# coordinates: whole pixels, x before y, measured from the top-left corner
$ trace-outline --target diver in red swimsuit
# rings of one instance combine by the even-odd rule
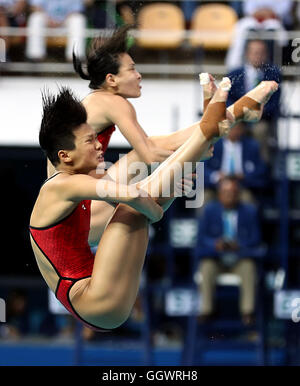
[[[96,327],[86,323],[77,313],[70,302],[69,295],[69,291],[76,281],[86,278],[91,277],[94,261],[94,256],[88,244],[88,235],[90,224],[90,200],[83,200],[77,206],[72,213],[63,219],[56,223],[45,227],[38,227],[30,226],[30,233],[32,241],[37,248],[42,259],[46,258],[59,278],[55,291],[55,295],[68,311],[81,320],[90,327]],[[60,173],[59,172],[46,180],[45,184]]]
[[[86,123],[87,114],[83,104],[78,101],[67,88],[62,88],[57,96],[43,95],[43,116],[39,137],[40,144],[49,159],[59,173],[45,183],[41,188],[33,209],[30,220],[30,230],[32,247],[40,270],[49,287],[70,312],[89,326],[98,329],[110,329],[118,327],[128,318],[137,295],[140,278],[148,243],[148,223],[160,220],[163,214],[163,208],[167,208],[174,199],[174,190],[175,182],[174,164],[181,165],[183,171],[185,161],[194,164],[205,156],[215,138],[223,135],[229,131],[226,121],[226,101],[228,94],[228,83],[221,86],[215,93],[208,105],[198,128],[192,135],[167,161],[162,163],[150,176],[136,184],[124,185],[117,183],[109,178],[109,173],[103,173],[101,179],[94,178],[88,174],[104,162],[102,147],[94,130]],[[90,200],[104,201],[116,207],[104,231],[94,257],[88,246]],[[237,119],[242,119],[246,103],[252,102],[246,113],[258,116],[267,97],[277,90],[276,82],[265,82],[264,87],[257,87],[244,103],[242,98],[235,105],[233,111]],[[170,197],[164,196],[163,185],[167,178],[170,183]],[[156,191],[157,197],[150,197],[151,193]]]
[[[162,216],[163,210],[147,193],[136,187],[124,187],[120,195],[121,186],[108,179],[95,179],[87,174],[103,162],[102,146],[95,133],[86,122],[87,116],[84,106],[76,99],[68,89],[63,88],[57,97],[43,95],[44,110],[39,139],[41,146],[52,163],[58,171],[42,185],[30,218],[30,238],[38,266],[45,280],[60,302],[77,318],[92,328],[100,330],[110,329],[118,326],[127,318],[135,299],[139,281],[139,277],[148,242],[148,221],[158,221]],[[89,247],[88,240],[90,225],[90,210],[91,200],[104,200],[114,206],[119,203],[103,237],[102,245],[94,256]]]
[[[32,247],[40,270],[47,284],[64,306],[76,317],[90,327],[101,330],[115,328],[124,322],[129,316],[137,295],[140,277],[148,244],[148,228],[149,222],[159,221],[163,213],[159,197],[152,199],[147,193],[147,180],[143,181],[144,189],[137,185],[125,186],[103,178],[97,179],[87,175],[103,161],[102,147],[95,133],[86,122],[86,112],[82,104],[74,98],[68,89],[62,89],[57,97],[44,96],[44,112],[39,137],[41,146],[50,160],[55,166],[58,172],[42,186],[34,206],[30,220],[30,232]],[[102,236],[95,256],[91,253],[88,243],[88,236],[90,225],[90,200],[103,200],[114,205],[118,204]],[[209,141],[199,128],[198,134],[193,138],[192,154],[201,156],[209,146]],[[161,185],[166,173],[170,173],[170,163],[161,169],[152,183]],[[184,157],[181,162],[188,160]]]

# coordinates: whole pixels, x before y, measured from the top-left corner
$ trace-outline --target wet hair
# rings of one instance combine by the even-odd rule
[[[74,138],[75,140],[74,130],[87,121],[87,114],[85,109],[80,100],[76,98],[71,90],[67,87],[61,87],[57,95],[50,94],[48,90],[43,91],[42,95],[43,109],[43,113],[39,135],[39,142],[46,155],[55,167],[60,161],[58,155],[58,150],[71,150],[75,149]]]
[[[131,25],[125,25],[114,31],[111,37],[100,36],[92,40],[90,49],[87,55],[86,71],[83,70],[83,65],[80,59],[75,54],[73,50],[73,64],[75,71],[79,74],[82,79],[90,80],[89,87],[92,89],[98,89],[104,82],[107,74],[111,73],[115,75],[118,74],[120,66],[120,55],[128,52],[129,46],[128,48],[127,32],[134,27]]]

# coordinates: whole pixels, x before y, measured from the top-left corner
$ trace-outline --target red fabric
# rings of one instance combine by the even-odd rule
[[[66,218],[54,226],[43,228],[36,228],[30,227],[31,234],[39,247],[55,268],[60,277],[64,277],[74,279],[78,279],[91,275],[94,261],[94,256],[90,249],[88,242],[88,238],[90,226],[90,212],[91,200],[85,200],[80,202],[74,211]]]
[[[105,129],[97,135],[98,140],[102,145],[102,149],[104,153],[107,149],[112,134],[116,129],[114,125]]]
[[[82,200],[72,213],[58,223],[50,227],[40,228],[30,227],[30,232],[35,242],[56,271],[60,278],[56,291],[56,297],[73,316],[81,321],[87,326],[95,330],[104,332],[109,330],[99,328],[85,321],[77,314],[69,300],[69,292],[73,284],[78,280],[91,276],[94,262],[94,256],[90,249],[88,242],[88,238],[90,226],[90,214],[91,200]]]

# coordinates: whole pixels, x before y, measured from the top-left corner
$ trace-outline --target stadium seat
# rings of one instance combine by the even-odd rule
[[[229,6],[221,4],[208,4],[197,7],[192,17],[191,28],[191,34],[189,40],[190,45],[193,47],[201,47],[206,50],[227,50],[230,45],[234,26],[238,19],[238,17],[234,9]]]
[[[184,16],[180,8],[174,4],[164,3],[156,3],[154,4],[149,4],[144,6],[140,11],[137,18],[138,30],[142,35],[137,38],[137,43],[141,48],[156,49],[173,49],[178,47],[182,44],[184,37],[184,29],[185,27]]]

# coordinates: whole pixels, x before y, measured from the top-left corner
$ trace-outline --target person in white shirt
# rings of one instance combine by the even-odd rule
[[[46,37],[43,31],[44,28],[51,27],[63,27],[67,28],[67,41],[65,53],[66,59],[71,62],[72,58],[72,54],[74,47],[79,57],[83,57],[85,53],[85,38],[84,34],[86,25],[86,18],[83,13],[84,7],[84,0],[30,0],[30,4],[32,12],[28,19],[28,25],[29,31],[26,48],[26,55],[29,60],[41,60],[45,58],[46,54]]]
[[[274,17],[278,18],[282,21],[284,25],[290,25],[292,22],[292,13],[293,1],[289,0],[247,0],[243,2],[243,12],[245,16],[262,16],[266,17],[268,12],[269,16],[272,11]]]
[[[11,26],[14,27],[21,26],[25,24],[26,17],[25,13],[26,13],[26,0],[0,0],[0,27],[7,27]],[[4,41],[6,53],[6,58],[11,44],[11,38],[8,36],[0,36]]]
[[[249,31],[274,31],[274,36],[278,45],[282,47],[286,46],[288,42],[288,36],[284,25],[291,23],[291,18],[293,3],[291,0],[245,0],[243,3],[243,10],[244,16],[236,23],[232,43],[227,52],[225,63],[228,69],[232,70],[243,65],[243,58],[245,46]]]

